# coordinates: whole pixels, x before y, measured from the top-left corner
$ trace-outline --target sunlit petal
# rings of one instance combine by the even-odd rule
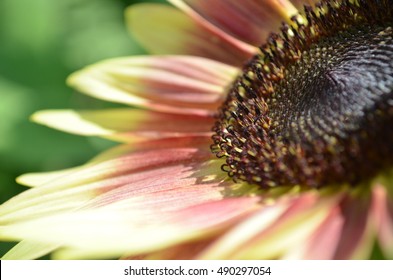
[[[296,8],[292,6],[291,2],[286,0],[282,1],[270,0],[269,1],[261,0],[254,1],[248,0],[239,1],[233,0],[170,0],[170,2],[201,22],[201,18],[232,36],[240,40],[259,47],[266,39],[270,33],[277,30],[283,20],[289,21],[291,17],[298,12]]]
[[[319,196],[315,194],[304,194],[297,198],[280,200],[273,205],[264,207],[254,216],[242,223],[232,231],[225,235],[210,248],[200,257],[207,259],[255,259],[276,258],[283,257],[289,251],[291,247],[298,245],[301,241],[306,239],[318,226],[325,218],[331,205],[338,198],[325,199],[319,202]]]
[[[137,57],[108,60],[86,68],[72,75],[68,81],[70,85],[85,93],[105,100],[127,104],[164,112],[204,115],[212,114],[222,101],[224,90],[238,71],[227,65],[202,58],[177,56],[157,57]]]
[[[210,117],[163,113],[149,111],[136,109],[124,109],[112,109],[92,111],[54,110],[42,111],[35,113],[32,118],[36,122],[71,133],[89,136],[99,136],[123,142],[133,142],[152,139],[205,135],[209,136],[214,119]]]
[[[9,251],[5,255],[0,258],[3,260],[22,260],[37,259],[46,255],[50,253],[59,247],[59,245],[55,245],[45,242],[39,243],[24,240],[20,242]]]
[[[152,54],[184,54],[205,57],[233,65],[240,66],[256,49],[251,46],[247,46],[243,43],[227,36],[221,33],[215,32],[192,20],[185,14],[169,6],[153,4],[138,4],[130,7],[126,13],[127,22],[132,35]]]

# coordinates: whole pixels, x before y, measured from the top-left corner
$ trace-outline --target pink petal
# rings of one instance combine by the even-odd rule
[[[385,187],[381,185],[376,185],[373,192],[374,197],[373,206],[373,211],[377,226],[377,233],[381,248],[386,257],[390,259],[393,258],[393,199],[391,195],[387,191]]]
[[[344,222],[335,254],[333,258],[336,259],[340,259],[363,258],[369,256],[371,248],[371,240],[368,235],[370,228],[370,216],[371,200],[369,196],[365,197],[352,197],[349,195],[341,201],[340,208],[341,214]]]
[[[79,173],[80,177],[78,178],[80,183],[84,182],[83,178],[87,177],[90,181],[94,180],[88,174],[89,169],[86,167],[90,167],[99,163],[114,159],[133,152],[138,152],[149,150],[170,148],[179,147],[189,147],[191,146],[201,148],[208,149],[211,141],[210,137],[206,136],[194,136],[190,135],[185,137],[177,137],[142,141],[118,146],[103,152],[95,157],[83,166],[75,167],[63,170],[48,172],[30,173],[22,175],[16,179],[20,184],[32,187],[45,187],[49,184],[51,188],[55,185],[60,187],[62,182],[57,179],[62,178],[72,178],[71,174],[76,174],[82,170],[87,171]]]
[[[337,201],[337,197],[320,200],[320,196],[312,192],[301,194],[297,197],[292,197],[288,195],[277,201],[272,205],[262,206],[258,212],[242,222],[220,238],[202,253],[199,257],[205,259],[241,259],[280,258],[293,247],[300,245],[308,235],[315,228],[322,222],[321,217],[325,217],[327,210],[331,205]]]
[[[218,224],[222,225],[224,223],[228,221],[234,222],[236,219],[240,219],[242,215],[250,212],[259,209],[258,202],[261,200],[257,197],[241,197],[227,198],[222,200],[203,204],[198,204],[192,207],[186,208],[173,218],[176,221],[191,229],[195,229],[206,227],[212,229]]]
[[[149,139],[154,139],[180,137],[204,135],[209,137],[214,121],[213,117],[165,113],[136,109],[120,108],[122,109],[111,109],[92,111],[54,110],[46,110],[35,113],[32,118],[35,122],[70,133],[91,136],[99,136],[122,142],[132,142],[143,141]]]
[[[154,54],[184,54],[205,57],[232,65],[240,66],[256,52],[256,48],[241,42],[227,35],[221,31],[209,28],[197,21],[194,21],[186,15],[179,11],[169,6],[154,4],[139,4],[131,6],[128,10],[126,14],[128,25],[133,36],[150,52]]]
[[[259,208],[258,202],[259,198],[244,197],[242,198],[227,198],[223,200],[201,204],[182,210],[174,218],[179,221],[175,222],[192,230],[197,231],[204,228],[214,232],[214,234],[210,234],[202,239],[196,241],[183,243],[164,250],[152,253],[145,256],[140,256],[140,258],[147,259],[195,259],[209,246],[219,238],[224,232],[249,216]]]
[[[20,238],[40,243],[46,240],[52,244],[62,244],[63,250],[58,252],[55,256],[64,257],[112,256],[129,252],[137,254],[162,249],[166,247],[196,239],[203,239],[216,232],[221,231],[258,208],[259,198],[246,196],[242,197],[234,197],[241,194],[232,192],[233,182],[228,181],[224,172],[218,173],[220,161],[214,160],[208,148],[203,143],[202,139],[191,141],[188,145],[176,138],[172,144],[164,141],[159,145],[144,149],[127,153],[125,149],[114,158],[91,163],[78,171],[53,180],[45,186],[27,191],[30,195],[21,195],[15,198],[11,206],[2,206],[1,220],[3,227],[1,238]],[[67,208],[56,208],[66,200],[74,203]],[[156,233],[163,229],[165,233],[163,239],[156,239]],[[105,240],[113,241],[100,245]],[[72,200],[78,193],[78,200]]]
[[[303,246],[302,251],[304,252],[300,255],[298,255],[299,258],[306,259],[332,259],[336,251],[344,221],[339,208],[337,207],[333,207],[330,213],[322,223],[310,237]]]
[[[118,136],[133,139],[147,139],[181,137],[189,136],[210,135],[212,126],[214,122],[214,118],[207,116],[199,116],[176,114],[153,112],[146,112],[146,117],[144,121],[139,122],[133,131],[127,130],[129,131],[120,132]]]
[[[167,248],[167,249],[140,256],[129,256],[123,259],[139,260],[137,259],[158,260],[192,260],[211,243],[216,239],[212,238],[207,238],[207,239],[188,242]]]
[[[133,105],[159,111],[203,115],[208,115],[213,113],[221,103],[225,95],[226,88],[236,76],[238,70],[225,64],[202,58],[181,56],[143,56],[108,60],[86,68],[71,75],[68,81],[70,85],[85,93],[101,99]]]
[[[54,212],[68,211],[73,208],[80,207],[97,196],[120,187],[135,184],[141,179],[149,180],[151,178],[145,178],[146,172],[157,172],[162,176],[161,168],[173,168],[186,171],[188,176],[193,175],[192,162],[204,162],[213,157],[209,149],[210,138],[206,137],[194,138],[179,138],[156,141],[143,142],[136,145],[129,145],[108,153],[83,166],[65,173],[60,173],[58,177],[53,177],[43,186],[26,191],[3,204],[0,210],[1,217],[0,222],[6,222],[10,220],[25,219]],[[185,174],[180,174],[167,184],[171,184],[177,179],[181,185],[183,179],[187,182],[197,180],[193,178],[189,179],[180,177]],[[150,187],[142,184],[142,189]],[[158,183],[161,178],[154,178]]]
[[[191,16],[207,26],[212,25],[218,28],[224,32],[242,41],[255,46],[260,46],[266,39],[271,32],[277,31],[282,21],[289,21],[290,17],[297,13],[297,9],[291,5],[291,1],[283,0],[279,1],[275,0],[245,0],[241,1],[235,0],[169,0],[175,5],[182,9]]]

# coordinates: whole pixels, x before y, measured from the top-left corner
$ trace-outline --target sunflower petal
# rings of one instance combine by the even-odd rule
[[[288,20],[299,11],[292,5],[290,1],[284,0],[279,1],[275,0],[245,0],[241,1],[235,0],[168,0],[173,4],[183,10],[191,16],[202,22],[205,20],[220,29],[224,32],[242,41],[255,46],[260,46],[266,39],[270,33],[277,30],[283,20]]]
[[[89,162],[82,166],[55,171],[23,174],[17,178],[17,182],[30,187],[45,186],[52,181],[58,180],[63,177],[65,178],[69,178],[71,174],[78,174],[77,172],[88,167],[99,163],[118,158],[130,153],[156,149],[177,148],[194,146],[199,147],[208,146],[210,137],[200,137],[190,136],[192,137],[170,138],[137,142],[138,143],[120,145],[103,152],[92,159]],[[80,183],[84,182],[80,179]]]
[[[112,257],[127,254],[138,254],[163,248],[202,236],[227,225],[231,221],[256,208],[259,198],[253,197],[234,198],[230,191],[233,182],[225,182],[225,174],[218,172],[220,164],[218,160],[208,161],[213,157],[206,145],[208,138],[203,141],[194,139],[187,144],[181,139],[166,140],[152,149],[152,143],[146,144],[145,149],[141,143],[140,150],[127,153],[127,149],[122,149],[123,154],[114,153],[115,158],[104,160],[102,156],[98,163],[91,163],[74,172],[48,182],[45,186],[31,189],[19,195],[0,207],[0,238],[4,240],[23,240],[34,243],[62,244],[63,251],[59,251],[57,257]],[[160,232],[160,239],[155,238],[156,232]],[[104,240],[114,240],[109,243]]]
[[[108,60],[86,68],[70,76],[67,83],[81,91],[95,97],[107,100],[164,112],[206,115],[211,114],[216,110],[223,98],[226,86],[230,83],[237,73],[236,69],[224,64],[202,58],[178,56],[165,56],[161,57],[147,56],[139,56],[141,57],[124,58]]]
[[[46,172],[32,173],[23,174],[16,178],[17,183],[26,186],[31,187],[35,187],[43,185],[54,179],[71,173],[76,171],[80,168],[78,167],[74,167],[76,168],[71,168],[55,171]]]
[[[185,242],[178,245],[174,246],[155,252],[143,255],[131,256],[126,256],[122,258],[126,259],[132,259],[157,260],[189,260],[196,259],[196,257],[212,243],[217,239],[217,236],[220,236],[220,231],[212,237],[208,236],[202,240],[197,240],[189,242]]]
[[[241,42],[228,37],[222,32],[215,32],[198,23],[179,11],[169,6],[156,4],[145,4],[132,5],[126,12],[126,18],[131,33],[147,50],[153,54],[181,54],[205,57],[226,63],[231,65],[240,66],[255,52],[256,48],[248,46]]]
[[[82,235],[74,240],[87,239],[82,243],[71,243],[75,248],[70,247],[55,253],[55,258],[71,258],[112,257],[125,254],[134,255],[166,248],[181,243],[203,238],[210,235],[224,227],[237,221],[255,208],[255,198],[238,198],[204,203],[194,207],[180,209],[168,216],[164,213],[161,213],[161,217],[151,219],[151,217],[143,217],[139,220],[130,218],[125,221],[118,222],[119,217],[124,217],[126,213],[120,212],[116,212],[114,216],[105,217],[99,222],[89,225],[93,217],[84,217],[82,223],[87,223],[87,226],[82,227]],[[117,237],[111,242],[107,242],[108,236],[115,237],[113,233],[115,230]],[[211,210],[218,210],[222,209],[212,216],[206,215],[206,212],[215,213]],[[132,216],[137,217],[140,213],[131,212],[128,216]],[[103,246],[96,246],[102,243],[107,243]],[[96,235],[92,240],[89,235]],[[59,234],[65,230],[60,228]],[[110,212],[105,210],[106,216]],[[78,215],[77,219],[82,217],[82,215]],[[79,231],[74,234],[81,235]],[[156,237],[159,232],[159,238]]]
[[[24,236],[35,242],[46,242],[51,243],[62,242],[62,246],[68,249],[56,256],[61,257],[82,257],[112,257],[125,254],[138,254],[163,248],[181,242],[195,238],[201,238],[205,235],[237,220],[242,216],[256,207],[256,198],[227,199],[209,202],[202,202],[204,195],[192,203],[187,197],[203,194],[197,190],[204,186],[196,186],[194,191],[184,190],[187,194],[178,196],[179,189],[171,194],[163,193],[147,196],[138,196],[116,203],[106,204],[94,203],[95,208],[87,207],[74,212],[58,213],[37,218],[2,227],[0,236],[4,239],[8,236],[24,238]],[[143,203],[150,198],[155,200],[151,203]],[[211,190],[205,193],[211,198]],[[161,238],[155,238],[158,231]]]
[[[255,234],[255,227],[262,228],[266,228],[270,225],[282,214],[285,209],[284,205],[277,206],[273,207],[267,207],[262,210],[254,216],[242,223],[234,229],[217,241],[200,255],[199,258],[204,259],[231,259],[234,253]]]
[[[377,222],[377,229],[380,246],[385,256],[389,259],[393,259],[393,197],[386,190],[385,186],[381,185],[376,185],[374,189],[374,199],[373,203],[374,217]]]
[[[324,220],[314,232],[310,236],[301,247],[296,248],[295,250],[290,253],[292,259],[315,259],[313,260],[332,259],[337,249],[340,238],[341,231],[344,223],[344,220],[342,216],[338,206],[332,208],[330,212]]]
[[[200,160],[209,160],[212,156],[206,145],[209,138],[203,138],[190,141],[184,139],[168,139],[164,141],[160,141],[145,143],[145,145],[157,145],[157,149],[143,149],[143,144],[140,145],[140,149],[136,150],[132,146],[129,153],[125,148],[121,156],[114,154],[115,157],[107,160],[95,163],[91,163],[79,168],[74,172],[68,174],[51,181],[46,185],[37,188],[31,189],[15,197],[2,205],[0,209],[0,222],[6,222],[12,220],[26,219],[47,213],[51,213],[57,211],[67,211],[83,204],[102,193],[130,183],[142,179],[148,180],[152,177],[143,178],[146,174],[142,171],[156,173],[163,175],[162,167],[178,169],[178,172],[190,170],[193,170],[191,166],[185,163]],[[192,175],[192,171],[188,171],[188,174]],[[153,176],[150,173],[146,176]]]
[[[326,218],[332,206],[337,201],[337,197],[323,199],[317,194],[309,193],[303,195],[291,202],[287,211],[283,213],[271,227],[259,233],[256,238],[247,244],[249,248],[239,255],[243,258],[285,258],[291,258],[291,251],[302,245]]]
[[[48,110],[35,113],[32,118],[36,122],[42,124],[71,133],[92,136],[99,136],[122,142],[133,142],[152,139],[205,135],[210,135],[210,130],[213,123],[214,119],[209,117],[163,113],[149,111],[136,109],[106,109],[108,110],[88,111],[58,110]]]
[[[281,199],[273,205],[261,208],[259,212],[232,230],[203,254],[200,258],[209,259],[257,259],[286,258],[291,249],[302,244],[319,225],[327,215],[332,204],[337,201],[337,197],[321,200],[317,194],[313,193],[305,193],[291,199]]]
[[[371,252],[374,239],[371,235],[371,210],[371,201],[370,197],[352,197],[348,196],[340,203],[341,214],[343,217],[344,222],[340,237],[334,257],[334,259],[365,259]]]
[[[5,260],[24,260],[37,259],[46,255],[50,253],[54,250],[58,248],[60,246],[46,243],[39,243],[23,240],[17,244],[0,259]]]

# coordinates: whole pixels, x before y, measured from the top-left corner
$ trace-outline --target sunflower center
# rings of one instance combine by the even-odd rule
[[[315,187],[338,183],[354,184],[373,177],[380,171],[393,165],[393,28],[393,1],[348,1],[326,1],[314,9],[306,8],[304,13],[295,17],[291,25],[283,25],[281,35],[272,35],[262,49],[244,68],[243,73],[231,87],[227,99],[219,111],[218,120],[214,128],[213,149],[217,156],[227,158],[223,168],[232,177],[265,187],[298,184]]]

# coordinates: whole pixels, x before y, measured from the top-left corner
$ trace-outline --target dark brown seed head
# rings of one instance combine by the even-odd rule
[[[212,150],[217,156],[227,158],[223,168],[232,177],[265,187],[297,184],[314,187],[321,187],[328,184],[343,183],[354,184],[372,177],[382,170],[393,165],[393,0],[372,1],[368,0],[348,1],[325,1],[313,8],[306,7],[304,13],[294,17],[291,25],[284,24],[279,35],[272,34],[266,44],[260,47],[261,52],[243,67],[243,73],[233,84],[229,91],[227,99],[220,109],[214,129]]]

